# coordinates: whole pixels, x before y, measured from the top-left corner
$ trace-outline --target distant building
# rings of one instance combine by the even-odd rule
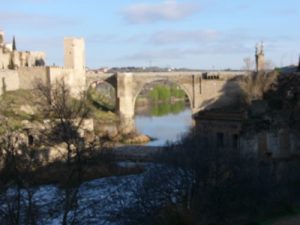
[[[262,42],[259,46],[259,44],[256,45],[256,52],[255,56],[256,62],[256,72],[261,72],[265,70],[265,63],[264,46]]]
[[[17,51],[13,49],[13,44],[11,43],[5,43],[4,40],[4,32],[0,31],[0,69],[16,69],[22,67],[28,67],[45,66],[45,52],[21,51]]]

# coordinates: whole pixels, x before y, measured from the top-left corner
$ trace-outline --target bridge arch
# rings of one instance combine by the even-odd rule
[[[190,108],[193,109],[193,102],[192,93],[190,93],[189,89],[182,84],[178,81],[174,79],[169,79],[158,77],[153,79],[147,80],[143,83],[138,86],[133,94],[133,106],[137,105],[136,104],[136,101],[138,97],[142,91],[146,86],[146,85],[150,84],[154,82],[163,81],[167,81],[176,85],[185,93],[188,98],[189,102]]]
[[[115,111],[116,109],[117,91],[115,87],[111,83],[106,80],[100,79],[102,80],[94,80],[90,82],[87,86],[88,93],[88,97],[94,106],[95,106],[100,109],[107,111]]]
[[[160,80],[167,80],[178,85],[186,94],[189,100],[192,111],[193,114],[212,106],[219,100],[218,104],[228,104],[228,102],[231,98],[225,93],[239,93],[240,89],[235,86],[237,86],[236,82],[231,78],[244,74],[240,72],[224,72],[220,73],[218,79],[212,80],[203,78],[203,74],[198,71],[185,71],[163,72],[135,72],[105,73],[94,71],[88,71],[86,74],[86,89],[95,81],[104,81],[109,83],[116,89],[116,110],[118,113],[121,121],[132,121],[135,113],[134,109],[135,107],[137,97],[146,84]],[[220,100],[221,95],[227,97],[225,98]],[[125,128],[127,123],[123,123]]]
[[[116,89],[117,89],[117,81],[116,74],[96,73],[98,72],[89,71],[86,75],[86,89],[90,88],[93,85],[98,83],[105,82],[109,84]]]

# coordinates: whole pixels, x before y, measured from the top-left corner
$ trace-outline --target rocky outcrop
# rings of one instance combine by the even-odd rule
[[[20,111],[30,115],[34,115],[35,113],[35,111],[33,107],[27,104],[25,105],[21,105],[20,107]]]
[[[123,142],[126,144],[143,144],[147,143],[151,141],[151,138],[145,135],[138,135],[134,136],[124,140]]]

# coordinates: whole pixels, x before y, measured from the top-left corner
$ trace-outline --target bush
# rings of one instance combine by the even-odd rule
[[[164,102],[169,101],[172,97],[179,98],[184,98],[185,96],[185,92],[180,89],[176,88],[178,87],[172,87],[168,86],[156,85],[149,93],[149,95],[150,99],[154,102],[160,101]]]

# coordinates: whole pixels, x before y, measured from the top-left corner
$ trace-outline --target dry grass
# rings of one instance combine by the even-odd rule
[[[244,99],[245,103],[250,104],[251,104],[251,101],[256,100],[262,99],[265,92],[266,93],[272,86],[272,85],[276,80],[279,74],[277,72],[273,71],[274,72],[266,73],[260,73],[250,74],[244,77],[243,76],[239,82],[239,85],[244,95]]]

